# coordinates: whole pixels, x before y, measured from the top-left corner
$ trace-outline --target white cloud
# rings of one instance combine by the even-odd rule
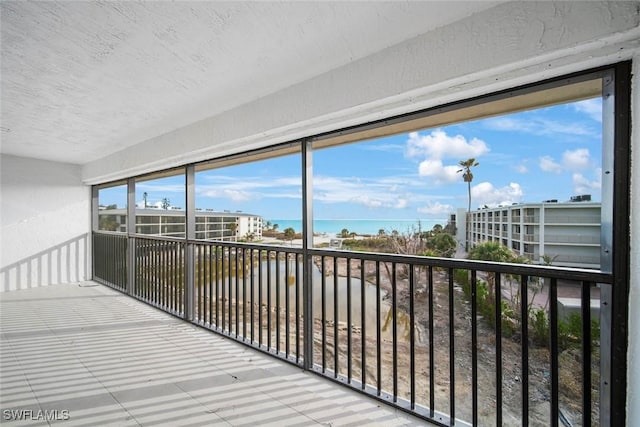
[[[421,176],[433,178],[437,184],[446,183],[452,183],[460,180],[460,174],[456,171],[460,170],[460,166],[454,165],[444,166],[441,160],[431,160],[427,159],[420,163],[419,168],[419,175]]]
[[[590,154],[588,149],[582,148],[572,151],[568,150],[563,153],[562,163],[565,168],[569,170],[582,170],[588,168],[590,164]]]
[[[298,177],[277,177],[267,180],[260,177],[244,177],[240,178],[231,176],[219,175],[205,175],[201,178],[203,182],[196,185],[196,191],[199,196],[209,198],[229,199],[235,202],[240,202],[270,198],[301,198],[301,179]]]
[[[258,199],[261,198],[261,193],[256,193],[238,190],[227,188],[221,189],[209,189],[199,192],[200,195],[204,197],[215,198],[229,199],[233,201],[238,202]]]
[[[490,182],[482,182],[472,187],[471,191],[472,199],[472,203],[476,204],[480,206],[486,205],[491,207],[499,205],[509,205],[513,203],[517,203],[521,201],[523,194],[520,184],[516,183],[511,183],[507,186],[500,188],[495,188]]]
[[[353,203],[365,206],[369,208],[403,209],[408,207],[410,198],[406,193],[402,191],[400,181],[397,179],[386,177],[374,179],[331,177],[320,176],[314,178],[313,182],[314,190],[314,200],[325,203]]]
[[[595,98],[593,99],[585,100],[573,104],[574,109],[580,113],[584,113],[592,119],[598,122],[602,122],[602,102],[600,98]]]
[[[432,214],[436,215],[447,214],[455,211],[455,208],[453,206],[446,204],[442,204],[438,202],[433,203],[429,203],[425,206],[417,209],[418,212],[424,214]]]
[[[515,171],[519,173],[524,174],[528,173],[528,169],[526,165],[522,164],[521,164],[514,166]]]
[[[584,170],[590,167],[591,163],[590,153],[588,149],[584,148],[580,148],[575,150],[568,150],[563,153],[561,163],[556,162],[554,158],[550,156],[544,156],[539,159],[539,166],[542,171],[553,173],[560,173],[564,171],[577,171]]]
[[[577,122],[570,123],[532,117],[525,118],[503,117],[490,119],[485,121],[485,125],[490,129],[501,131],[527,133],[538,135],[555,135],[562,134],[574,136],[596,136],[600,134],[590,126],[586,124]]]
[[[408,205],[408,200],[403,198],[397,198],[396,201],[394,208],[399,209],[403,209],[407,207]]]
[[[383,202],[379,199],[374,199],[367,195],[359,195],[350,200],[352,202],[366,206],[372,208],[378,208],[383,207]]]
[[[559,173],[562,171],[562,167],[560,164],[555,162],[551,156],[544,156],[539,159],[539,168],[545,172]]]
[[[468,141],[463,135],[450,136],[440,129],[436,129],[427,135],[422,135],[417,132],[410,133],[407,143],[407,156],[431,159],[454,158],[462,158],[477,157],[489,152],[489,148],[485,142],[477,138],[473,138]]]
[[[597,178],[592,181],[585,177],[579,173],[574,173],[572,177],[573,184],[574,194],[588,194],[592,192],[597,191],[601,189],[601,170],[599,167],[596,171]]]

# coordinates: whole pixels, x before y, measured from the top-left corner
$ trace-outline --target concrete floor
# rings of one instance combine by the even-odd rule
[[[94,282],[85,282],[0,293],[1,334],[0,403],[2,425],[33,425],[44,426],[52,424],[85,426],[106,425],[166,425],[170,426],[247,425],[380,425],[386,426],[427,424],[420,420],[301,369],[199,328]]]

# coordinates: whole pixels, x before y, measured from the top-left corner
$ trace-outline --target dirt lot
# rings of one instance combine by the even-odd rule
[[[415,348],[415,402],[428,407],[432,392],[436,411],[446,414],[451,414],[449,398],[451,388],[449,324],[450,320],[448,279],[445,272],[434,271],[433,308],[433,350],[434,390],[430,391],[429,330],[429,296],[425,271],[417,273],[414,305],[417,341]],[[455,417],[467,421],[472,420],[472,367],[471,308],[461,289],[454,285],[454,321]],[[491,324],[479,316],[477,336],[479,419],[480,425],[496,425],[496,335]],[[512,337],[502,337],[502,415],[504,425],[521,425],[522,383],[520,335],[516,333]],[[549,349],[529,344],[529,425],[548,426],[550,417],[550,368]],[[559,355],[560,409],[572,425],[581,425],[581,357],[579,349],[565,350]],[[402,271],[397,271],[397,280],[398,333],[397,354],[397,393],[400,398],[410,399],[410,348],[408,340],[409,281],[402,278]],[[381,346],[381,388],[392,393],[394,385],[393,342],[386,333]],[[366,330],[366,381],[377,388],[377,342],[374,330]],[[361,329],[352,327],[352,378],[361,379]],[[347,376],[347,324],[339,321],[339,372]],[[327,340],[326,355],[328,368],[334,370],[334,327],[330,325],[326,329]],[[380,285],[387,295],[383,299],[388,305],[392,305],[390,276],[382,269]],[[596,350],[594,355],[592,388],[598,393],[598,363]],[[369,280],[375,277],[375,264],[366,263],[364,277]],[[351,265],[351,277],[362,277],[359,262]],[[339,276],[346,276],[346,260],[341,259],[337,267]],[[594,395],[593,423],[598,424],[597,395]],[[316,362],[322,350],[319,334],[316,332]],[[333,276],[333,265],[329,262],[325,267],[325,274]],[[321,330],[322,326],[319,321],[315,330]],[[383,321],[383,328],[391,326]]]

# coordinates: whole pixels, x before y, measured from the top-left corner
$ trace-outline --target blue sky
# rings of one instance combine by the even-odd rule
[[[314,219],[373,219],[442,220],[457,208],[467,206],[467,184],[463,181],[458,162],[474,156],[480,164],[473,170],[472,195],[472,208],[522,202],[537,202],[548,199],[568,200],[572,195],[591,194],[594,200],[600,201],[601,161],[601,99],[589,100],[420,131],[314,151]],[[300,159],[298,154],[199,172],[196,176],[196,207],[249,212],[261,215],[267,219],[297,219],[301,217]],[[173,206],[184,207],[184,177],[174,177],[136,183],[136,200],[140,203],[144,191],[149,204],[157,204],[166,196]],[[124,205],[126,191],[122,188],[100,191],[100,203]]]

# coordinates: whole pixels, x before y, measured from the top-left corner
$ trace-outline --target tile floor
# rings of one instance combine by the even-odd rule
[[[112,425],[172,426],[247,425],[307,426],[372,425],[389,426],[426,424],[420,420],[291,365],[190,324],[94,282],[85,282],[0,293],[1,338],[0,393],[1,422],[3,426],[46,426],[52,424],[81,426]]]

